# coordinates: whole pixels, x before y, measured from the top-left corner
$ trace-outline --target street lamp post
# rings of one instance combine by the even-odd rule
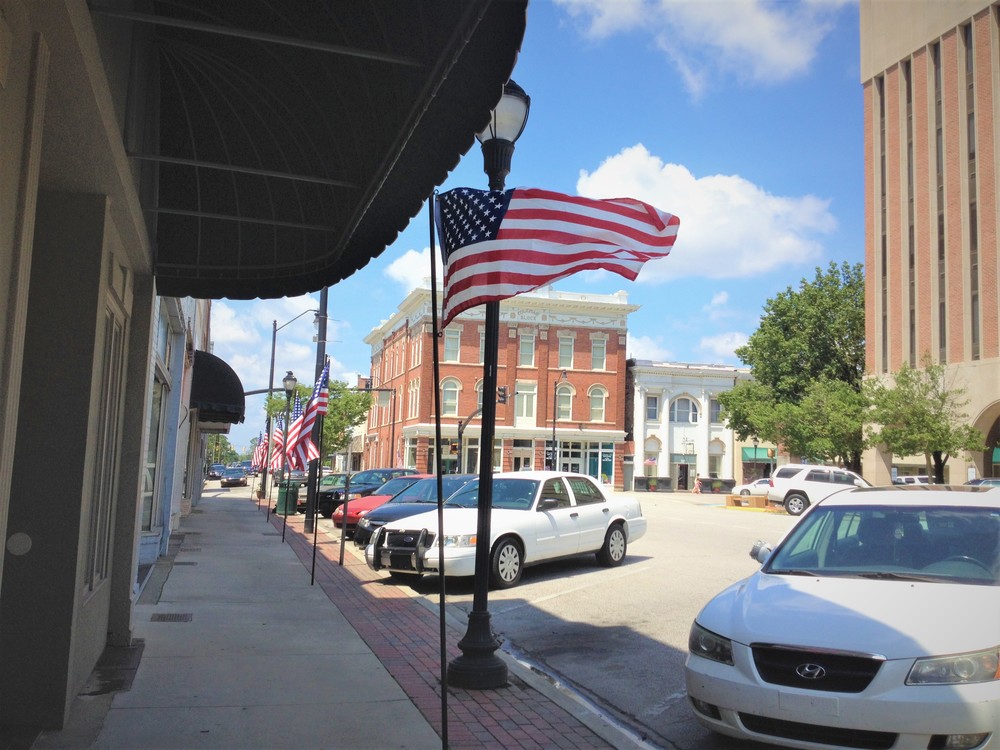
[[[757,474],[758,466],[758,457],[757,452],[759,441],[757,437],[755,436],[752,441],[754,449],[754,481],[758,478]]]
[[[558,396],[558,388],[560,383],[568,381],[567,371],[563,370],[560,378],[554,381],[553,392],[553,408],[552,431],[551,456],[550,469],[556,471],[558,467],[557,446],[556,428],[557,418]]]
[[[289,496],[290,484],[290,465],[288,451],[288,441],[291,404],[291,400],[297,385],[297,380],[291,371],[287,371],[282,383],[286,396],[286,404],[284,430],[284,487],[285,491],[283,507],[283,516],[282,541],[284,541],[285,526],[287,523],[288,507],[290,503]]]
[[[457,645],[463,653],[450,662],[447,673],[448,685],[471,689],[489,689],[503,687],[507,682],[508,672],[505,662],[495,654],[500,645],[492,632],[488,607],[490,561],[493,449],[495,429],[499,331],[499,302],[488,302],[485,306],[483,405],[482,419],[473,606],[469,616],[467,632]],[[477,137],[482,145],[485,171],[489,178],[490,191],[503,191],[510,168],[515,142],[523,131],[528,115],[531,98],[515,83],[509,80],[504,87],[503,95],[493,111],[488,125]]]

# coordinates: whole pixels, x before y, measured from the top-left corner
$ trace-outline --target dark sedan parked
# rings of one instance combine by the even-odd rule
[[[355,544],[363,548],[368,544],[376,529],[388,522],[427,511],[429,506],[437,503],[437,477],[432,477],[419,480],[395,496],[386,503],[374,509],[361,519],[354,533]],[[442,476],[442,498],[446,499],[460,489],[467,483],[479,475],[473,474],[453,474]]]

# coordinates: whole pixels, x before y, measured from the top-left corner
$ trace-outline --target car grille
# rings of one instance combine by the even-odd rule
[[[435,536],[424,530],[386,530],[378,541],[376,553],[379,557],[381,567],[394,570],[422,572],[422,551],[433,545]]]
[[[864,750],[885,750],[894,746],[898,737],[897,733],[859,730],[801,723],[782,720],[745,713],[740,713],[739,718],[747,730],[769,736],[841,747],[858,748]]]
[[[753,645],[752,649],[755,666],[762,679],[768,683],[810,690],[829,692],[858,693],[866,689],[883,663],[883,659],[874,656],[798,649],[767,645]]]

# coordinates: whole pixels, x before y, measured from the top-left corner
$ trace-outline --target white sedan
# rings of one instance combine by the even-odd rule
[[[864,748],[980,750],[1000,748],[1000,489],[976,492],[974,487],[917,486],[857,489],[837,493],[811,507],[773,552],[759,543],[750,554],[764,564],[758,572],[721,592],[702,609],[692,626],[685,669],[687,692],[696,717],[705,726],[724,735],[792,748]]]
[[[771,483],[768,478],[761,478],[745,484],[735,486],[730,494],[745,496],[767,496]]]
[[[637,500],[606,495],[589,475],[546,471],[521,471],[493,475],[490,550],[490,581],[495,588],[509,588],[519,583],[525,566],[558,558],[593,552],[604,566],[618,566],[625,557],[628,543],[644,535],[647,524]],[[366,549],[366,563],[375,570],[386,570],[395,576],[440,572],[439,537],[443,542],[445,576],[474,576],[478,520],[479,480],[473,480],[447,499],[443,512],[444,534],[438,534],[438,512],[433,511],[400,519],[381,527]]]

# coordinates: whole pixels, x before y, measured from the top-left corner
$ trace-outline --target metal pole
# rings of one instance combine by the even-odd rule
[[[268,442],[264,465],[261,471],[261,484],[258,496],[262,495],[266,498],[268,494],[268,488],[267,484],[268,474],[268,470],[271,460],[273,447],[272,432],[272,424],[270,412],[266,410],[266,438]],[[265,399],[269,398],[273,388],[273,383],[275,359],[277,326],[276,320],[273,320],[272,329],[272,341],[269,372],[268,391]],[[266,502],[266,520],[269,516],[270,510],[270,503]]]
[[[559,381],[557,379],[554,383],[553,392],[553,409],[552,432],[551,457],[550,464],[550,469],[554,471],[557,470],[558,463],[556,456],[556,439],[557,403],[557,394]]]
[[[288,440],[290,413],[291,394],[286,391],[286,403],[284,433],[284,469],[285,495],[282,529],[282,543],[285,539],[285,530],[287,523],[288,508],[289,502],[288,493],[291,485],[290,476],[290,468],[288,456]]]
[[[313,533],[315,523],[319,467],[322,463],[322,453],[318,459],[310,462],[307,481],[307,497],[306,510],[303,529],[304,533]],[[327,311],[328,289],[325,285],[320,292],[320,301],[318,315],[316,367],[315,380],[318,382],[324,368],[326,359],[325,348],[327,328]],[[319,444],[319,439],[322,420],[317,418],[312,429],[311,438],[314,444]]]

